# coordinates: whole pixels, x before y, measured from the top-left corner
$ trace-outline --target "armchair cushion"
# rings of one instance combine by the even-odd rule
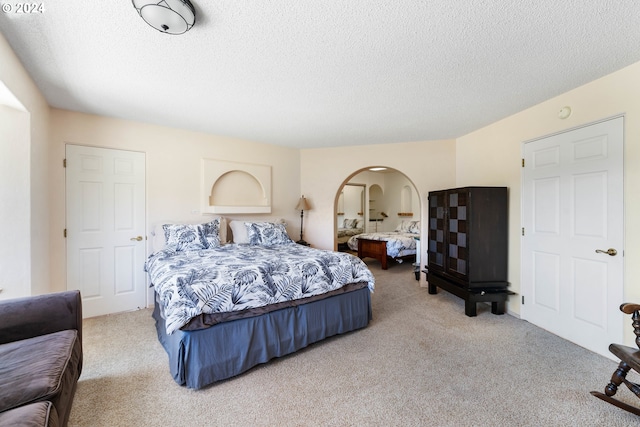
[[[75,383],[79,375],[77,370],[81,356],[81,348],[76,329],[62,331],[10,343],[0,346],[0,412],[34,402],[47,400],[52,402],[56,407],[60,407],[60,401],[67,402],[71,399],[67,394],[75,392]]]
[[[59,422],[56,410],[50,401],[34,403],[0,413],[0,426],[23,427],[59,427]]]
[[[54,409],[49,411],[47,422],[50,426],[66,427],[77,384],[82,368],[82,302],[79,290],[71,290],[62,292],[0,301],[0,417],[0,427],[13,425],[14,414],[26,412],[35,419],[42,421],[37,415],[44,407],[32,404],[50,402]],[[35,425],[25,417],[21,425]]]

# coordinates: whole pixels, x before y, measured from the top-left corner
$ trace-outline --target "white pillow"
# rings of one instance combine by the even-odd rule
[[[402,220],[402,222],[396,227],[395,231],[405,233],[420,234],[420,221],[410,220]]]
[[[402,220],[400,224],[396,227],[394,231],[397,232],[406,232],[408,228],[408,224],[407,223],[405,220]]]
[[[243,244],[248,244],[249,242],[248,231],[245,225],[245,221],[231,220],[229,223],[229,227],[231,228],[232,234],[232,239],[234,243]]]

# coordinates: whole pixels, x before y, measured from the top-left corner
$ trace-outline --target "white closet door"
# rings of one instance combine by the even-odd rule
[[[67,259],[67,289],[80,289],[83,301],[83,316],[90,317],[146,307],[146,282],[143,267],[146,258],[145,239],[145,153],[71,145],[66,146],[66,197]]]
[[[524,144],[523,197],[522,223],[524,234],[522,241],[522,292],[524,299],[521,314],[524,319],[595,352],[612,358],[607,348],[611,342],[622,342],[624,318],[618,308],[624,301],[623,292],[623,118],[620,117]]]

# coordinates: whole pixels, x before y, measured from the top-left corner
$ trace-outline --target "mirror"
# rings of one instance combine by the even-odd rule
[[[359,234],[364,231],[365,217],[364,213],[366,185],[349,182],[343,186],[338,199],[338,203],[336,217],[338,228],[338,247],[346,248],[346,243],[349,237],[355,234]]]

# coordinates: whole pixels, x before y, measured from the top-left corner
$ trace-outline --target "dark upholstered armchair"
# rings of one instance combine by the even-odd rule
[[[0,301],[0,427],[20,425],[39,426],[66,426],[83,361],[82,342],[82,311],[80,291],[68,291],[37,296]]]

